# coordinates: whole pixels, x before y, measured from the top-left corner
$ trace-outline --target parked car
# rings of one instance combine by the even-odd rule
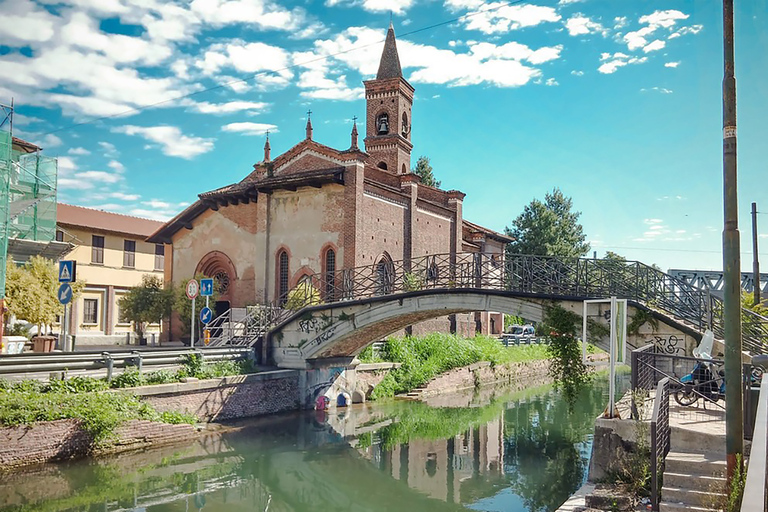
[[[531,325],[526,325],[522,326],[518,325],[513,325],[510,330],[510,334],[524,336],[531,336],[535,335],[535,328]]]

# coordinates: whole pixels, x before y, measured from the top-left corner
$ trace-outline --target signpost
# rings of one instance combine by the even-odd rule
[[[65,352],[71,351],[71,347],[68,341],[67,329],[68,323],[68,305],[71,301],[73,297],[73,291],[70,283],[76,280],[76,262],[73,260],[63,260],[59,262],[59,282],[64,283],[60,285],[57,294],[57,298],[64,307],[64,312],[62,317],[60,347]]]
[[[190,348],[194,348],[195,338],[195,298],[197,297],[200,288],[198,283],[195,279],[191,279],[186,286],[186,294],[188,298],[192,301],[191,307],[191,311],[190,344]]]
[[[206,327],[204,334],[205,336],[204,343],[207,347],[210,339],[210,333],[207,326],[213,318],[213,314],[209,307],[209,299],[213,294],[214,278],[203,278],[200,282],[201,287],[200,294],[206,298],[206,306],[201,312],[200,320]],[[203,314],[207,311],[206,320]]]

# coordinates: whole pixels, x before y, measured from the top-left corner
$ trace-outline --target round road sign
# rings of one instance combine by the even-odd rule
[[[200,320],[203,324],[207,325],[208,324],[212,321],[213,312],[212,311],[209,307],[203,307],[200,312]]]
[[[189,299],[193,299],[196,298],[199,292],[199,283],[195,279],[191,279],[186,286],[186,294]]]
[[[68,304],[72,299],[73,295],[73,291],[69,283],[64,283],[60,285],[57,293],[57,297],[60,303],[64,305]]]

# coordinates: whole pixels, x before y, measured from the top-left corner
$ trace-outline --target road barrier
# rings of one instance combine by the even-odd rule
[[[89,352],[28,354],[0,355],[0,377],[25,378],[47,378],[52,373],[62,373],[83,375],[112,377],[115,371],[133,367],[141,371],[149,367],[155,369],[173,367],[181,364],[185,355],[201,354],[205,362],[213,362],[254,357],[253,349],[246,347],[222,347],[216,348],[175,349],[120,350],[97,352]]]

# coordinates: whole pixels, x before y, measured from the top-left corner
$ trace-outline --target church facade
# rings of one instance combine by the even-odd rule
[[[431,255],[482,252],[501,260],[508,237],[464,220],[462,206],[465,194],[456,190],[445,191],[421,184],[419,177],[411,173],[411,135],[414,88],[403,78],[393,28],[389,27],[376,79],[365,81],[366,113],[364,149],[359,147],[357,125],[353,124],[350,147],[341,151],[314,141],[311,121],[308,117],[305,139],[273,159],[268,137],[264,149],[264,157],[242,181],[198,195],[198,200],[151,235],[147,241],[166,244],[166,281],[177,282],[201,274],[216,278],[220,293],[216,314],[231,308],[278,301],[307,276]],[[415,333],[437,330],[473,333],[499,334],[503,328],[503,315],[484,312],[440,318],[413,327]],[[177,340],[182,326],[172,321],[171,329]]]

